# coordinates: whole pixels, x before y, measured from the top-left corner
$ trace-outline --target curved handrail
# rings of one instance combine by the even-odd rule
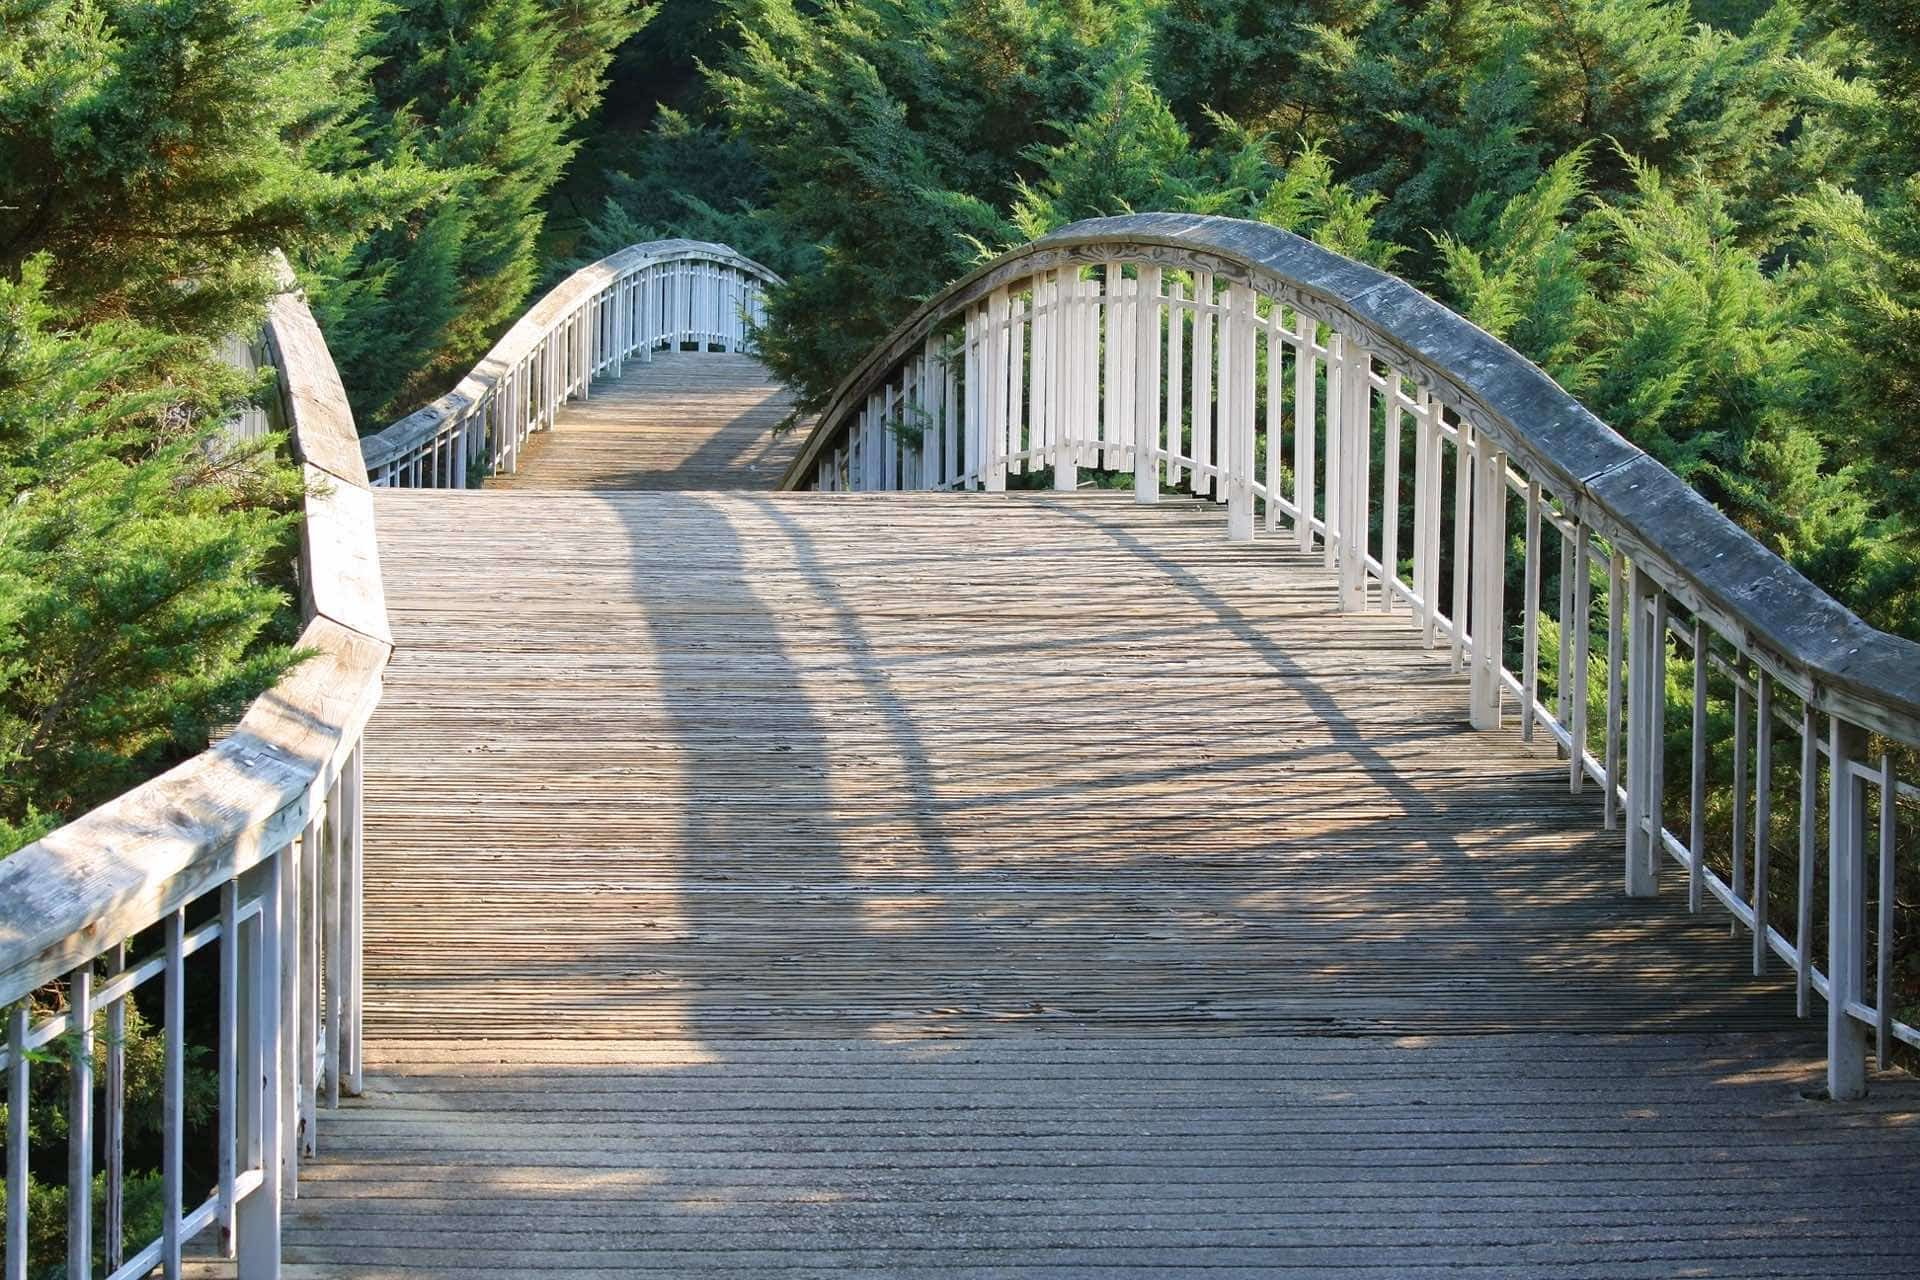
[[[1492,437],[1519,467],[1571,505],[1578,520],[1617,543],[1668,592],[1739,638],[1777,678],[1819,706],[1911,743],[1920,743],[1920,646],[1874,629],[1729,520],[1687,484],[1601,421],[1518,352],[1400,279],[1272,226],[1217,216],[1151,213],[1083,220],[1001,255],[952,283],[909,316],[836,389],[780,485],[799,488],[809,479],[825,444],[844,431],[852,414],[935,329],[999,287],[1071,263],[1155,261],[1174,269],[1204,265],[1218,277],[1252,284],[1347,334]]]
[[[526,436],[551,424],[559,406],[575,396],[587,396],[592,378],[607,370],[617,375],[624,361],[640,351],[649,360],[656,346],[690,341],[731,351],[751,350],[753,330],[764,320],[763,286],[784,283],[777,274],[723,244],[671,238],[631,246],[574,272],[533,305],[450,393],[360,442],[374,486],[466,487],[469,461],[483,458],[489,469],[514,470]]]
[[[280,381],[273,415],[286,430],[306,481],[300,567],[305,625],[297,644],[311,655],[253,703],[232,733],[218,744],[0,860],[0,1010],[11,1004],[0,1055],[23,1097],[27,1071],[56,1069],[74,1078],[70,1146],[74,1185],[91,1182],[92,1062],[85,1053],[58,1067],[33,1067],[31,1050],[66,1034],[90,1043],[94,1013],[124,1020],[124,1001],[135,986],[165,974],[169,1001],[181,999],[184,957],[210,942],[220,942],[223,1041],[246,1059],[222,1052],[221,1137],[230,1144],[217,1193],[191,1213],[176,1207],[176,1227],[126,1263],[177,1261],[182,1243],[217,1220],[236,1231],[244,1273],[267,1274],[278,1258],[278,1206],[283,1177],[291,1177],[300,1133],[310,1133],[315,1086],[357,1088],[359,742],[377,702],[391,646],[373,526],[373,500],[347,399],[320,329],[287,275],[287,291],[271,302],[263,336]],[[9,1206],[26,1203],[25,1108],[15,1108],[6,1171]],[[70,1196],[68,1236],[76,1268],[90,1248],[89,1196]],[[66,1010],[31,1010],[25,997],[63,976],[67,979]],[[158,953],[129,959],[127,941],[158,925],[163,938]],[[219,900],[213,917],[188,931],[186,907],[209,896]],[[24,1273],[24,1239],[8,1230],[8,1274]],[[163,1098],[169,1129],[183,1124],[178,1086]],[[183,1053],[178,1020],[170,1018],[166,1049],[171,1064]],[[108,1089],[99,1104],[109,1130],[124,1101]],[[324,955],[328,994],[322,1009],[318,972],[300,972]],[[112,1215],[122,1187],[110,1177],[107,1195]]]
[[[1651,896],[1667,854],[1687,871],[1690,906],[1711,894],[1751,933],[1756,972],[1777,954],[1795,970],[1803,1014],[1811,991],[1828,997],[1830,1089],[1841,1098],[1863,1089],[1864,1031],[1920,1046],[1920,1031],[1895,1019],[1890,982],[1898,808],[1919,796],[1889,750],[1869,760],[1869,731],[1920,747],[1920,645],[1874,629],[1733,523],[1669,470],[1607,426],[1517,352],[1405,282],[1271,226],[1212,216],[1146,213],[1080,221],[977,267],[915,310],[838,385],[781,484],[825,489],[1006,488],[1009,472],[1051,466],[1056,488],[1074,488],[1082,465],[1133,474],[1138,501],[1158,501],[1163,479],[1226,503],[1229,538],[1252,539],[1258,501],[1268,530],[1288,519],[1301,551],[1322,551],[1342,609],[1409,610],[1430,648],[1443,641],[1470,678],[1469,712],[1475,727],[1498,728],[1511,698],[1526,738],[1543,728],[1569,756],[1569,788],[1600,782],[1606,826],[1624,820],[1628,894]],[[1791,938],[1773,923],[1784,908],[1768,906],[1770,825],[1789,801],[1771,798],[1776,725],[1799,738],[1799,878]],[[1671,652],[1693,667],[1690,829],[1676,833],[1666,823],[1666,726],[1676,720],[1665,680]],[[1735,820],[1727,847],[1713,847],[1704,816],[1716,751],[1733,760]],[[1509,603],[1510,494],[1524,502],[1524,607]],[[1824,854],[1829,880],[1825,972],[1812,956],[1815,867]],[[1711,737],[1713,682],[1732,691],[1738,725],[1730,743]],[[1564,636],[1552,708],[1542,700],[1545,622]],[[1869,792],[1880,801],[1877,895],[1867,889]],[[1606,655],[1591,654],[1596,567],[1604,567]],[[1559,607],[1541,601],[1548,538],[1560,538]],[[1605,664],[1602,711],[1590,716],[1590,666]],[[1815,817],[1823,785],[1829,818],[1823,846]],[[1864,926],[1868,896],[1880,902],[1878,927]],[[1411,421],[1413,475],[1400,465]]]

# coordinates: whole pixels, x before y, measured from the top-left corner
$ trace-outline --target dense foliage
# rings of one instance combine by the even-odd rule
[[[1880,625],[1920,636],[1920,543],[1911,405],[1920,389],[1920,34],[1889,8],[1784,0],[1452,0],[1128,0],[1100,5],[1009,0],[673,0],[674,21],[704,31],[698,84],[676,81],[675,111],[644,132],[631,114],[600,124],[598,150],[655,162],[696,154],[727,177],[612,179],[579,247],[596,253],[640,232],[732,235],[745,247],[776,246],[792,282],[774,295],[763,349],[812,405],[892,322],[983,254],[1079,217],[1135,209],[1180,209],[1261,218],[1398,271],[1513,343],[1760,537]],[[701,26],[689,15],[725,11],[732,27]]]

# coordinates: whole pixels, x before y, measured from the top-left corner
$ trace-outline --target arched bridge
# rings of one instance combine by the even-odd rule
[[[0,864],[1,995],[61,980],[65,1011],[13,1014],[9,1063],[22,1098],[33,1053],[151,981],[178,1003],[193,963],[218,968],[218,1122],[189,1124],[176,1067],[164,1121],[208,1149],[168,1157],[163,1231],[97,1259],[71,1244],[68,1272],[396,1277],[641,1275],[1777,1277],[1904,1274],[1920,1245],[1920,1089],[1910,1077],[1913,926],[1895,871],[1913,857],[1920,650],[1860,623],[1504,346],[1403,283],[1274,229],[1214,218],[1146,215],[1081,223],[989,262],[916,310],[797,431],[772,435],[790,402],[751,354],[768,272],[720,245],[636,245],[559,285],[448,397],[354,446],[324,343],[291,297],[269,333],[294,443],[316,476],[303,563],[317,658],[209,755]],[[75,1177],[107,1160],[103,1214],[121,1215],[112,1056],[69,1066]],[[68,1239],[101,1234],[76,1198]]]

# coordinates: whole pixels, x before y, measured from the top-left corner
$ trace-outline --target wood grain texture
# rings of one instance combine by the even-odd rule
[[[1795,1022],[1786,978],[1753,979],[1720,921],[1686,916],[1677,884],[1655,903],[1624,899],[1618,836],[1598,832],[1598,797],[1567,795],[1564,765],[1506,735],[1468,731],[1465,685],[1401,617],[1337,614],[1331,573],[1275,541],[1228,545],[1217,507],[1084,496],[461,493],[395,490],[376,495],[397,651],[367,742],[367,1097],[326,1118],[286,1228],[290,1277],[935,1276],[1822,1276],[1885,1272],[1920,1244],[1920,1088],[1889,1074],[1864,1104],[1817,1104],[1819,1029]]]
[[[792,409],[789,395],[753,356],[735,353],[658,352],[650,362],[637,358],[627,363],[623,378],[596,381],[589,399],[572,401],[561,410],[555,429],[530,436],[516,473],[495,475],[486,482],[492,488],[589,490],[773,489],[805,431],[799,430],[776,437],[772,430]]]
[[[0,860],[0,1005],[8,1004],[105,951],[282,847],[298,833],[314,801],[336,777],[379,695],[389,640],[367,476],[360,462],[350,407],[325,341],[303,298],[291,290],[272,301],[264,333],[278,372],[284,424],[306,480],[300,573],[307,621],[297,645],[312,656],[254,701],[230,737]]]

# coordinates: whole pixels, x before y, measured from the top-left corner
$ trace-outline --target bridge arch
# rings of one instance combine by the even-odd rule
[[[1884,1060],[1893,1039],[1920,1046],[1920,1032],[1892,1016],[1894,798],[1915,796],[1888,750],[1868,755],[1868,735],[1920,747],[1920,645],[1873,629],[1713,507],[1685,482],[1600,420],[1522,355],[1404,281],[1272,226],[1216,216],[1154,213],[1083,220],[983,263],[915,310],[835,389],[782,483],[787,489],[1006,489],[1010,473],[1051,470],[1054,488],[1077,488],[1081,468],[1133,474],[1137,499],[1151,504],[1173,483],[1225,503],[1233,540],[1287,523],[1301,550],[1322,550],[1345,610],[1402,610],[1471,674],[1470,715],[1477,728],[1496,728],[1514,699],[1524,734],[1549,733],[1569,757],[1569,787],[1600,784],[1606,825],[1625,824],[1627,892],[1651,896],[1668,855],[1683,868],[1695,909],[1710,893],[1752,933],[1756,972],[1776,953],[1797,971],[1803,1013],[1811,990],[1829,998],[1830,1086],[1837,1097],[1862,1090],[1866,1029]],[[1710,867],[1704,798],[1712,755],[1729,746],[1756,806],[1751,829],[1765,831],[1773,733],[1789,698],[1801,713],[1784,719],[1802,740],[1800,866],[1791,937],[1771,924],[1765,837],[1756,835],[1751,876],[1746,875],[1746,817],[1736,818],[1729,875]],[[1691,719],[1689,825],[1676,833],[1664,819],[1667,722]],[[1588,638],[1597,603],[1609,619],[1601,725],[1589,725]],[[1706,713],[1716,672],[1734,685],[1738,724],[1731,744],[1713,738]],[[1542,702],[1542,621],[1575,640],[1561,651],[1554,707]],[[1815,856],[1824,853],[1830,886],[1825,968],[1814,957]],[[1669,655],[1684,657],[1694,672],[1691,706],[1667,705]],[[1549,537],[1560,541],[1559,608],[1540,600]],[[1524,504],[1523,554],[1510,564],[1509,496]],[[1813,820],[1823,759],[1830,830],[1822,847]],[[1869,792],[1884,798],[1877,840],[1864,830]],[[1517,610],[1505,594],[1516,569],[1527,597]],[[1875,926],[1863,922],[1870,890],[1881,905]],[[1608,590],[1597,602],[1591,579],[1604,567]],[[1868,886],[1869,854],[1877,855],[1878,886]]]

